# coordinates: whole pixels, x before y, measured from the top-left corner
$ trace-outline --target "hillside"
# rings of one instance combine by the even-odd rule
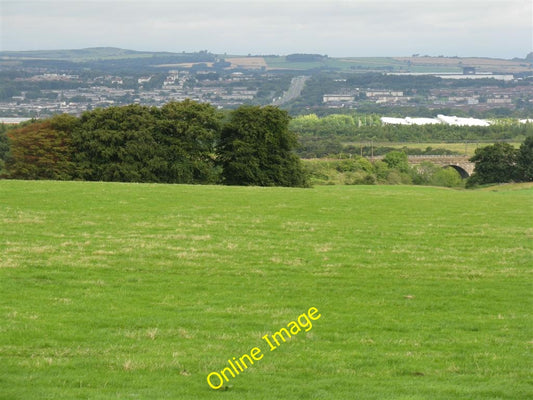
[[[128,58],[141,58],[173,55],[172,53],[164,52],[148,52],[129,50],[111,47],[96,47],[94,48],[63,50],[14,51],[4,51],[0,52],[0,59],[7,60],[22,60],[26,59],[55,60],[78,62],[101,60],[108,60]]]
[[[109,47],[98,47],[85,49],[38,51],[6,51],[0,52],[0,64],[11,65],[15,62],[34,61],[63,61],[75,63],[100,62],[119,60],[152,59],[151,66],[159,65],[166,68],[170,62],[185,63],[190,69],[195,63],[189,59],[195,55],[209,56],[209,60],[201,59],[196,62],[201,63],[217,59],[229,61],[228,68],[280,70],[297,70],[302,71],[320,69],[326,70],[345,71],[430,72],[441,73],[457,72],[461,74],[463,66],[475,67],[481,72],[491,72],[510,73],[533,72],[533,67],[531,63],[525,60],[506,60],[486,58],[436,57],[423,56],[419,57],[343,57],[339,58],[315,55],[291,55],[287,56],[273,55],[268,56],[252,55],[247,56],[239,55],[228,56],[212,54],[204,51],[197,53],[182,53],[138,51]]]

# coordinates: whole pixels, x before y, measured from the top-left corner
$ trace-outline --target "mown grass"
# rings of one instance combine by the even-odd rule
[[[390,399],[525,399],[533,396],[532,361],[531,288],[533,189],[495,191],[458,191],[425,187],[337,186],[297,189],[98,183],[0,181],[0,398],[7,399]],[[228,383],[229,391],[210,390],[205,379],[208,373],[226,368],[228,359],[242,355],[258,345],[265,357]],[[271,353],[261,337],[279,330],[313,305],[322,315],[309,332],[302,332]]]

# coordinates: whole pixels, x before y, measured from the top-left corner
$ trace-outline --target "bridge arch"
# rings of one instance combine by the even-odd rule
[[[443,168],[454,168],[460,175],[462,179],[465,179],[469,177],[470,175],[465,169],[460,166],[456,165],[450,165],[452,164],[443,166]]]

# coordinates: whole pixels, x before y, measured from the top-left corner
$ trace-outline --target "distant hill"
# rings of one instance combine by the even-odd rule
[[[110,47],[97,47],[83,49],[22,51],[0,51],[0,66],[16,68],[18,66],[37,66],[44,61],[47,67],[55,63],[58,67],[70,64],[71,66],[81,63],[87,68],[118,69],[166,68],[175,66],[189,68],[200,65],[213,67],[213,63],[219,61],[218,68],[308,71],[318,70],[356,72],[416,72],[439,73],[461,73],[464,67],[473,67],[480,72],[517,73],[533,73],[533,65],[530,59],[517,59],[509,60],[486,58],[437,57],[423,56],[401,57],[347,57],[337,58],[312,54],[293,54],[285,56],[276,55],[262,56],[217,55],[204,51],[193,53],[184,53],[139,51]]]
[[[60,50],[47,50],[25,51],[4,51],[0,52],[0,59],[29,59],[52,60],[56,60],[76,62],[82,62],[98,60],[106,60],[130,58],[139,58],[159,56],[169,56],[177,53],[163,52],[149,52],[130,50],[111,47],[95,47],[95,48]]]
[[[84,49],[62,50],[12,51],[0,51],[0,67],[15,69],[36,67],[61,70],[74,70],[85,68],[109,72],[126,71],[150,71],[156,69],[163,65],[176,65],[186,63],[193,65],[203,63],[212,63],[216,61],[217,56],[206,51],[202,51],[195,53],[147,52],[108,47],[97,47]]]
[[[466,67],[474,67],[479,72],[490,72],[511,73],[532,72],[533,68],[532,63],[525,60],[514,59],[510,60],[489,58],[469,57],[440,57],[418,56],[416,57],[397,57],[396,60],[407,63],[413,68],[418,68],[422,67],[431,68],[446,68],[453,67],[459,69]]]

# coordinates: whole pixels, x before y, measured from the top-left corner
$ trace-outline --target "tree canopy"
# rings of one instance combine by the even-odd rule
[[[214,160],[214,144],[220,128],[220,116],[212,106],[187,100],[180,103],[174,102],[168,103],[160,109],[137,105],[100,109],[82,114],[80,125],[73,133],[74,141],[77,151],[76,159],[79,167],[79,178],[90,180],[152,182],[177,183],[214,183],[216,179]]]
[[[5,165],[5,161],[8,155],[10,148],[8,139],[7,134],[7,128],[5,124],[0,124],[0,177],[5,173],[4,169]]]
[[[476,149],[474,156],[469,160],[475,163],[475,167],[473,175],[469,179],[469,185],[492,183],[500,183],[513,181],[517,178],[516,165],[517,152],[515,148],[509,144],[502,142]]]
[[[10,155],[6,164],[8,177],[23,179],[77,179],[97,181],[147,182],[202,184],[222,182],[228,184],[275,186],[306,186],[306,176],[299,159],[293,151],[297,143],[296,136],[288,131],[289,115],[275,107],[241,107],[233,112],[226,123],[222,122],[224,115],[208,104],[187,100],[182,102],[171,102],[160,108],[135,105],[97,109],[84,113],[80,118],[62,115],[27,125],[9,132],[9,149],[4,149],[6,140],[0,140],[1,156],[5,158],[8,150]]]
[[[10,178],[67,180],[75,177],[75,166],[73,160],[74,149],[70,133],[77,122],[75,117],[64,114],[46,120],[26,125],[18,129],[9,131],[7,135],[10,142],[10,152],[5,163]]]
[[[288,128],[290,118],[287,112],[272,106],[261,107],[255,106],[243,106],[231,113],[230,120],[222,129],[220,141],[217,151],[217,159],[222,168],[222,179],[224,183],[231,185],[286,186],[306,186],[306,176],[299,159],[294,152],[297,142],[297,138]]]
[[[79,127],[73,133],[73,141],[76,148],[76,159],[78,167],[78,176],[85,180],[91,180],[135,182],[158,181],[157,177],[154,173],[154,169],[158,164],[158,150],[153,135],[154,122],[151,111],[148,107],[136,105],[121,107],[113,107],[86,112],[81,116]]]
[[[520,147],[517,156],[517,172],[518,178],[522,181],[530,182],[533,181],[533,137],[527,137]]]
[[[332,114],[320,118],[315,114],[298,116],[291,120],[289,128],[302,137],[329,137],[334,136],[346,140],[376,140],[385,142],[422,141],[435,141],[490,140],[517,139],[521,140],[525,137],[533,136],[533,123],[521,123],[517,120],[507,119],[499,120],[487,127],[455,126],[443,124],[415,125],[405,125],[383,124],[378,114],[361,114],[351,113],[349,114]]]

